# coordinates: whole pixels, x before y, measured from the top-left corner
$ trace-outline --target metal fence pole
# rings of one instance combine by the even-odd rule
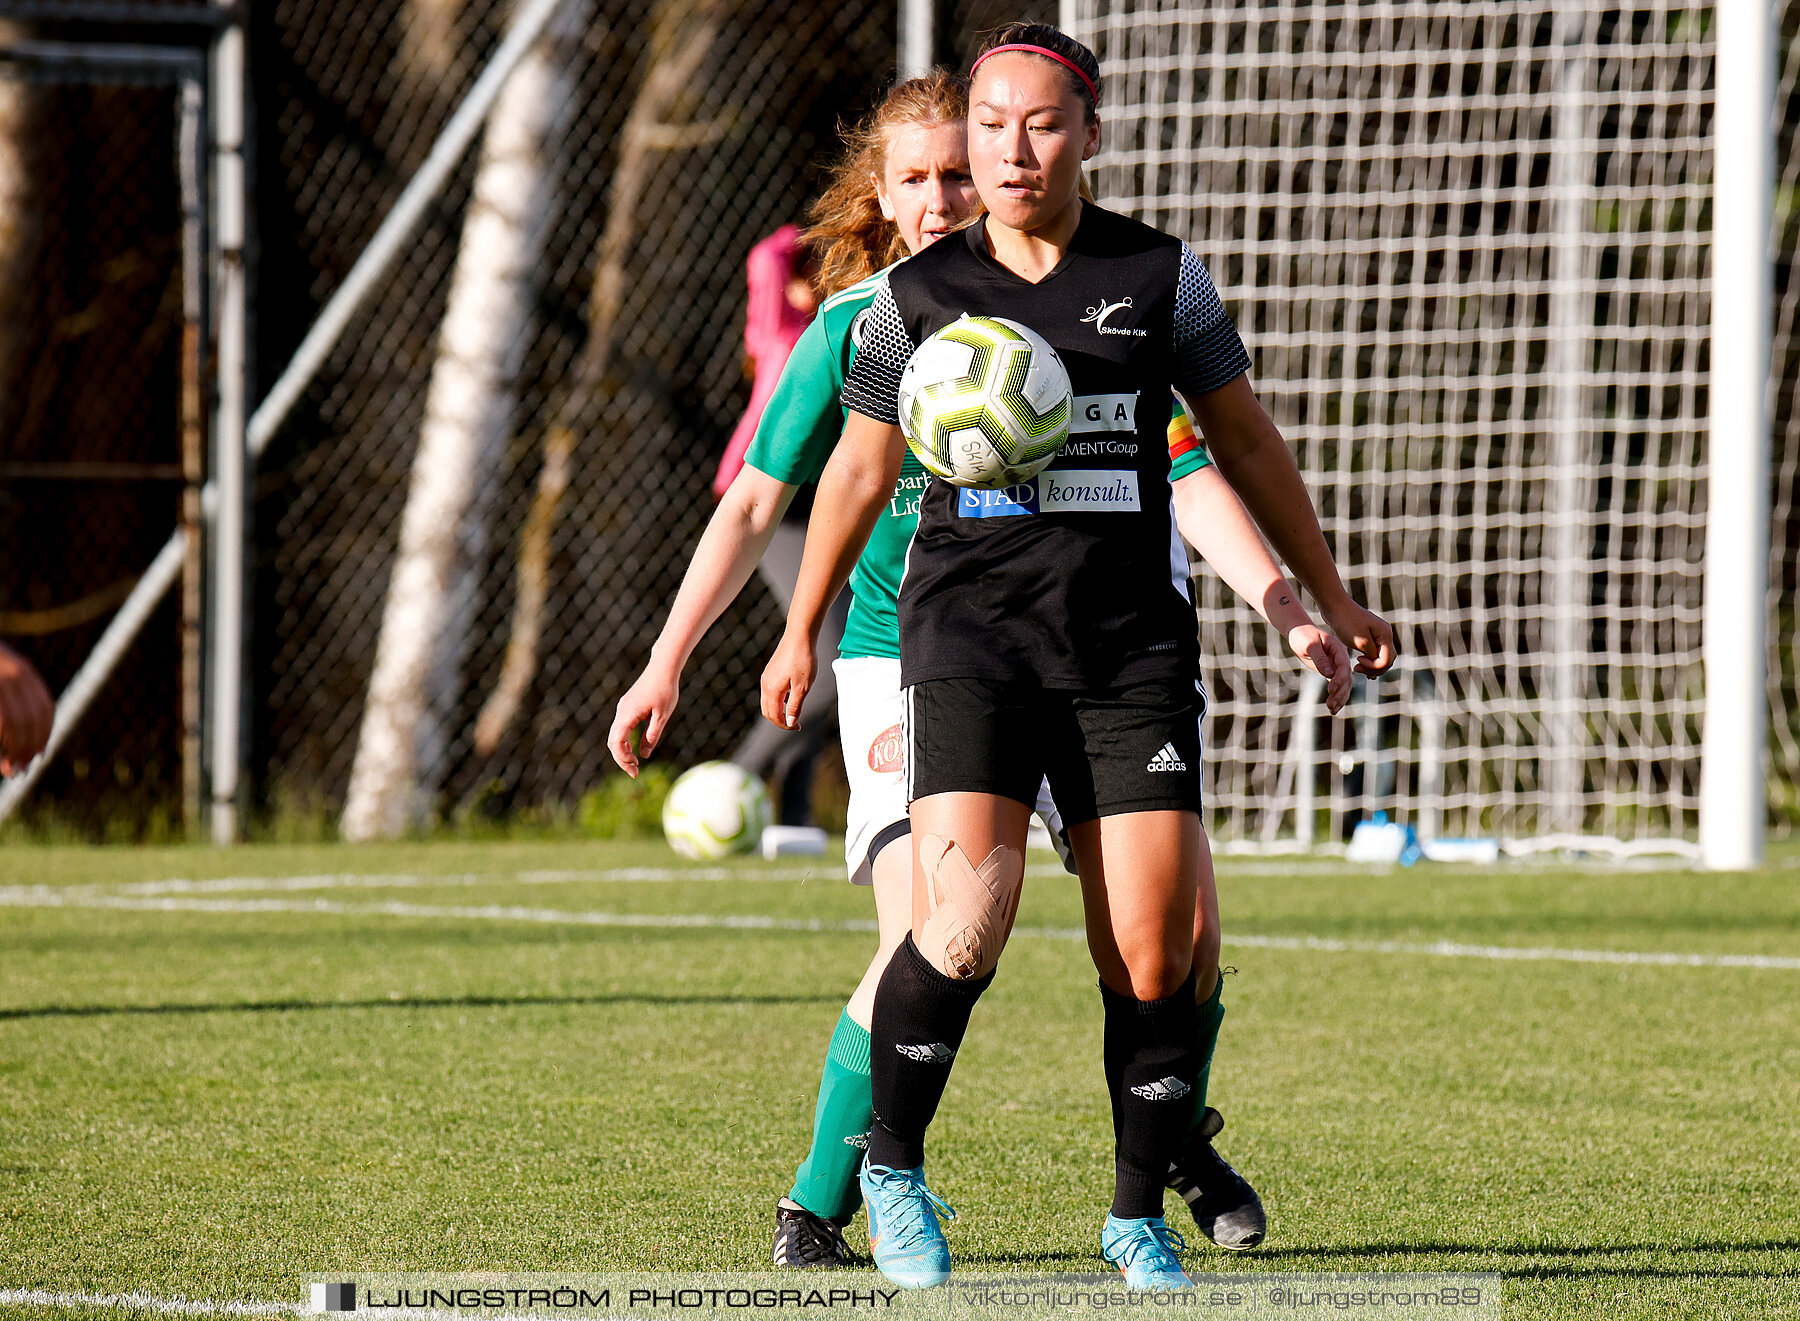
[[[247,465],[245,437],[246,387],[246,275],[243,258],[246,228],[244,28],[236,23],[220,32],[213,55],[215,309],[217,320],[217,374],[213,423],[213,482],[216,492],[211,530],[211,683],[208,697],[211,777],[211,837],[216,844],[234,843],[238,834],[238,803],[243,759],[242,714],[244,707],[242,680],[245,661]]]
[[[898,62],[900,77],[906,79],[924,76],[932,66],[935,50],[934,0],[901,0],[898,24]]]
[[[182,81],[179,151],[183,216],[182,263],[183,334],[182,339],[180,424],[183,483],[180,524],[186,533],[181,596],[181,729],[182,817],[189,834],[196,833],[205,814],[205,682],[204,514],[202,494],[206,475],[206,363],[208,356],[208,252],[210,228],[205,188],[207,87],[198,76]]]
[[[1709,462],[1704,597],[1706,610],[1703,655],[1706,692],[1699,808],[1700,845],[1705,866],[1714,869],[1744,869],[1762,862],[1767,815],[1765,645],[1769,551],[1769,391],[1773,287],[1771,248],[1773,187],[1774,21],[1768,0],[1744,0],[1717,6],[1715,160]]]

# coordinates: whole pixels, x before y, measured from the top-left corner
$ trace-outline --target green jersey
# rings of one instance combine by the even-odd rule
[[[840,396],[856,351],[866,311],[874,298],[885,270],[828,298],[796,344],[765,409],[744,462],[783,483],[797,485],[816,482],[842,432],[846,416]],[[839,651],[841,656],[899,658],[899,639],[896,603],[909,546],[918,522],[920,501],[931,477],[908,449],[892,495],[850,577],[852,602]],[[1177,395],[1168,431],[1172,483],[1210,462]]]

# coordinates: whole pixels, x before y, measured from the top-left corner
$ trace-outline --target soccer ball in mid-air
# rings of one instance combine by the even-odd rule
[[[1073,407],[1070,379],[1055,350],[1030,328],[1005,318],[965,315],[928,337],[907,361],[898,390],[899,420],[908,445],[927,471],[957,486],[995,488],[1023,483],[1046,466],[1062,448],[1068,436]]]
[[[663,806],[662,821],[668,843],[684,857],[703,861],[755,849],[769,820],[770,805],[763,781],[733,763],[716,761],[700,764],[683,773],[672,785]]]

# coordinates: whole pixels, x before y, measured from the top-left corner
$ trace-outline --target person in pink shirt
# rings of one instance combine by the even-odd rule
[[[755,245],[747,258],[748,304],[744,347],[754,371],[751,401],[731,437],[712,484],[715,499],[721,497],[743,467],[745,456],[792,349],[813,318],[819,301],[809,272],[813,261],[796,224],[784,225]],[[813,700],[824,698],[813,719],[801,730],[785,731],[761,722],[732,753],[730,760],[757,776],[779,781],[777,820],[783,825],[811,825],[812,768],[817,754],[835,733],[836,681],[829,680],[829,691],[814,690]],[[809,485],[793,500],[759,564],[759,574],[784,611],[790,608],[812,505]],[[846,591],[830,611],[817,646],[821,677],[830,677],[849,604]]]
[[[746,352],[754,371],[751,401],[731,437],[712,484],[715,499],[721,498],[740,470],[764,410],[794,346],[813,318],[818,300],[807,270],[810,261],[797,224],[785,224],[752,248],[747,260],[748,304],[745,335]]]

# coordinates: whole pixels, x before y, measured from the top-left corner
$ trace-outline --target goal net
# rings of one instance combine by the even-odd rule
[[[1710,9],[1669,3],[1596,9],[1574,2],[1316,3],[1075,0],[1073,31],[1099,53],[1106,79],[1095,192],[1109,203],[1186,239],[1207,263],[1253,354],[1255,388],[1295,450],[1351,592],[1395,624],[1406,656],[1399,676],[1364,688],[1345,718],[1326,719],[1279,639],[1209,574],[1198,580],[1208,684],[1211,822],[1225,841],[1336,839],[1355,820],[1382,810],[1433,835],[1556,841],[1576,834],[1616,838],[1632,848],[1693,836],[1699,776],[1712,97]]]

